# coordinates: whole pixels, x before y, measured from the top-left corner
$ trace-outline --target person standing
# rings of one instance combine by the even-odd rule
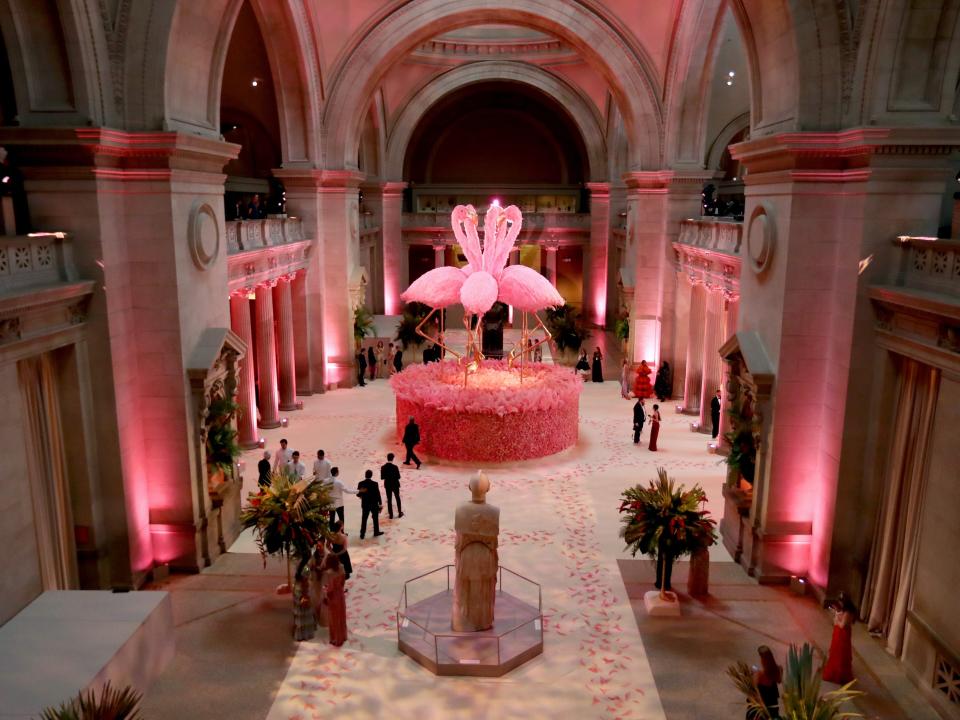
[[[372,345],[367,347],[367,367],[370,381],[372,382],[375,378],[377,370],[377,362],[375,352]]]
[[[633,408],[633,416],[634,444],[638,444],[646,418],[643,398],[638,398]]]
[[[291,459],[287,466],[287,471],[296,482],[304,478],[306,474],[306,467],[300,460],[300,455],[299,451],[294,451],[291,456]]]
[[[378,483],[372,479],[372,470],[366,470],[364,480],[359,483],[357,493],[361,500],[362,518],[361,522],[360,535],[361,540],[365,538],[368,516],[372,515],[374,532],[372,536],[376,537],[384,534],[379,530],[379,514],[382,509],[382,499]]]
[[[313,475],[316,481],[325,481],[331,476],[331,463],[325,457],[325,452],[322,448],[317,451],[317,458],[313,464]]]
[[[375,351],[376,369],[374,377],[380,377],[382,372],[384,377],[388,376],[385,370],[384,345],[382,340],[378,340]]]
[[[578,360],[575,366],[575,373],[579,374],[585,379],[590,370],[590,366],[587,358],[586,349],[581,348],[579,353]]]
[[[415,421],[414,417],[410,415],[408,423],[404,431],[402,442],[406,449],[406,458],[403,464],[410,465],[412,460],[416,464],[416,468],[419,469],[422,463],[414,451],[415,446],[420,443],[421,439],[419,428]]]
[[[323,589],[328,617],[329,643],[335,646],[342,646],[347,639],[346,613],[344,587],[345,579],[345,573],[339,558],[334,553],[327,553],[322,566],[325,579]]]
[[[770,720],[779,720],[781,716],[779,710],[779,691],[778,686],[782,679],[782,668],[777,665],[772,652],[768,646],[763,645],[758,648],[758,653],[760,660],[760,668],[754,667],[753,678]],[[755,709],[748,709],[746,716],[747,720],[759,720],[763,716]]]
[[[648,447],[650,451],[657,451],[657,441],[659,433],[661,418],[658,404],[653,404],[653,411],[650,416],[651,422],[650,439]]]
[[[654,394],[661,403],[666,399],[670,397],[672,393],[672,374],[668,361],[663,361],[656,374],[654,385]]]
[[[366,387],[365,378],[367,366],[366,352],[362,348],[359,348],[356,356],[358,385],[361,387]]]
[[[712,433],[712,438],[716,439],[718,435],[719,429],[721,409],[721,390],[718,388],[715,395],[711,400],[711,411]]]
[[[625,357],[622,362],[620,381],[621,397],[624,399],[630,399],[630,370],[629,363]]]
[[[847,595],[841,592],[837,600],[832,606],[834,613],[834,624],[832,637],[827,659],[823,667],[822,677],[824,681],[845,685],[854,679],[852,667],[852,626],[855,621],[855,608]]]
[[[384,359],[384,376],[387,377],[395,373],[394,364],[395,349],[393,343],[389,343],[387,352]]]
[[[650,380],[651,370],[645,360],[641,360],[640,364],[637,369],[636,376],[634,381],[633,392],[636,397],[653,397],[653,392]]]
[[[335,555],[339,558],[345,574],[345,580],[349,580],[352,574],[352,563],[347,549],[348,543],[348,539],[347,535],[343,530],[343,525],[339,522],[335,521],[331,523],[331,534],[328,540],[328,546],[329,552]]]
[[[310,599],[309,578],[309,569],[303,568],[298,572],[294,583],[292,596],[294,607],[294,640],[303,641],[313,639],[316,629],[316,620]]]
[[[339,467],[332,467],[330,471],[330,476],[323,481],[324,485],[328,488],[330,494],[332,509],[330,512],[330,521],[332,525],[339,516],[340,525],[345,525],[345,516],[343,495],[345,492],[356,495],[358,494],[358,489],[347,488],[339,478]]]
[[[274,454],[273,471],[275,472],[279,469],[285,468],[288,464],[291,458],[291,453],[288,449],[288,443],[287,439],[280,439],[280,447]]]
[[[395,349],[393,356],[393,374],[398,373],[402,370],[403,366],[402,348],[398,345]]]
[[[258,463],[258,485],[265,488],[271,484],[271,466],[270,461],[271,453],[268,451],[264,451],[262,459]]]
[[[380,473],[380,477],[387,497],[388,515],[390,519],[394,518],[392,501],[395,496],[397,507],[398,517],[402,518],[404,514],[402,510],[400,495],[400,470],[394,462],[395,455],[392,453],[388,453],[387,458],[387,462],[381,466]]]
[[[603,374],[602,361],[603,357],[599,347],[595,347],[592,359],[592,381],[596,383],[603,383]]]
[[[543,359],[542,348],[542,343],[538,344],[534,347],[533,362],[538,363],[542,363]]]

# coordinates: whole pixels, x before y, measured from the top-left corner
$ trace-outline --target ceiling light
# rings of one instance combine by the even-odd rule
[[[257,79],[253,79],[251,83],[252,87],[258,87],[259,82]]]
[[[731,71],[728,72],[728,76],[732,78],[733,77],[735,76],[735,72],[731,70]]]
[[[2,183],[6,184],[9,183],[10,179],[10,177],[8,176],[4,176],[2,179]]]
[[[733,82],[732,80],[727,80],[726,83],[727,86],[732,86]]]

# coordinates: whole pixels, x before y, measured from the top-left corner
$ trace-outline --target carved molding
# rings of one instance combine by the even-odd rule
[[[775,245],[775,223],[773,219],[772,209],[764,203],[760,203],[753,209],[746,234],[746,254],[752,270],[758,275],[762,274],[769,266],[773,256]]]
[[[16,341],[21,338],[21,322],[19,317],[11,317],[7,318],[0,318],[0,343],[7,343]]]

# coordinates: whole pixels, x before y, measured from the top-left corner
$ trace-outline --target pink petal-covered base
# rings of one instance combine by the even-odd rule
[[[525,366],[523,384],[519,382],[519,370],[508,370],[505,362],[485,361],[480,371],[470,376],[467,387],[463,388],[463,372],[450,361],[441,364],[411,365],[390,380],[396,396],[396,415],[398,438],[402,436],[408,418],[413,415],[420,427],[422,439],[416,450],[431,457],[459,461],[508,462],[552,455],[576,444],[578,438],[579,398],[583,383],[570,369],[552,365],[534,364]]]

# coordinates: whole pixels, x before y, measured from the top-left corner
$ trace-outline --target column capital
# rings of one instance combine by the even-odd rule
[[[610,183],[606,182],[588,182],[583,184],[590,193],[591,199],[603,199],[609,197],[610,189]]]
[[[347,170],[305,169],[294,168],[288,169],[281,168],[273,170],[273,175],[282,181],[287,189],[296,188],[313,189],[318,191],[331,190],[358,190],[365,177],[364,173],[357,171]]]
[[[712,171],[685,171],[665,169],[653,171],[634,171],[625,173],[621,176],[630,193],[666,193],[670,191],[693,191],[700,192],[704,183],[715,179],[716,173]]]

